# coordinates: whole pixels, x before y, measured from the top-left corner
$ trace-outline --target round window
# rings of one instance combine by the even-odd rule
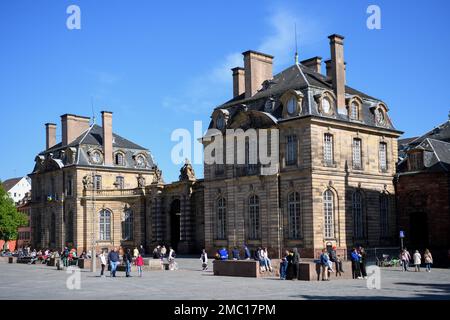
[[[289,114],[294,114],[297,108],[297,98],[296,100],[293,96],[292,98],[290,98],[287,104],[287,110]]]
[[[102,157],[100,153],[101,152],[96,151],[91,154],[91,162],[95,164],[100,164],[102,161]]]

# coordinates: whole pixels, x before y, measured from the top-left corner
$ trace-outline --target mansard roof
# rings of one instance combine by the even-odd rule
[[[408,158],[408,154],[415,150],[419,150],[423,152],[423,165],[424,167],[422,171],[431,172],[450,171],[450,143],[448,142],[437,140],[430,138],[423,139],[420,144],[414,146],[410,146],[408,150],[405,151],[405,158],[398,164],[399,172],[405,172],[407,168],[406,163]]]
[[[294,64],[274,76],[272,80],[267,81],[263,84],[263,88],[251,97],[245,98],[245,93],[238,96],[215,108],[215,110],[220,109],[228,111],[231,119],[236,113],[241,111],[243,105],[248,110],[255,110],[268,112],[280,122],[286,120],[282,118],[282,105],[280,101],[280,97],[289,90],[296,90],[303,94],[305,101],[302,113],[299,117],[314,115],[319,117],[330,118],[345,121],[350,121],[347,115],[336,113],[330,116],[323,115],[319,112],[317,103],[314,96],[322,93],[326,91],[333,92],[331,79],[301,64]],[[375,127],[381,127],[376,125],[373,113],[373,108],[383,102],[376,98],[348,86],[346,86],[346,99],[357,96],[361,99],[362,103],[360,123]],[[396,130],[386,113],[386,124],[382,127],[385,129]],[[273,98],[274,106],[271,110],[267,110],[267,101]],[[211,122],[210,129],[213,123]]]

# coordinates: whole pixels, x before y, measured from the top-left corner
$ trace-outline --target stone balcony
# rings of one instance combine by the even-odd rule
[[[139,197],[144,195],[145,194],[145,190],[141,188],[136,188],[132,189],[108,189],[94,190],[90,189],[86,190],[83,191],[83,198],[87,199],[91,199],[96,198],[94,199],[111,198],[121,198]]]

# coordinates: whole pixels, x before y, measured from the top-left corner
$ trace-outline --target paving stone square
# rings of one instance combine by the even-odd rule
[[[202,272],[199,259],[187,258],[178,261],[180,270],[174,271],[146,271],[140,279],[135,272],[131,278],[126,278],[124,272],[118,272],[117,278],[99,278],[99,272],[94,274],[87,270],[80,270],[80,290],[70,290],[67,286],[68,277],[72,276],[65,271],[59,271],[55,268],[41,265],[0,264],[0,300],[25,299],[102,300],[116,299],[135,300],[289,300],[299,299],[304,300],[329,299],[334,300],[347,299],[406,299],[429,300],[450,300],[450,269],[433,269],[431,273],[401,272],[399,268],[381,268],[381,289],[368,289],[365,280],[345,280],[324,282],[320,281],[283,281],[273,278],[253,278],[219,277],[213,275],[211,263],[209,271]]]

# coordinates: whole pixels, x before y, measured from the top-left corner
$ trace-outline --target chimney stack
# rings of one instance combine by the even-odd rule
[[[47,150],[55,146],[56,144],[56,124],[52,123],[47,123],[45,124],[46,130],[46,150]]]
[[[89,129],[90,125],[90,118],[88,117],[79,116],[71,114],[66,114],[61,116],[62,128],[62,142],[63,146],[69,145],[71,143]]]
[[[244,93],[245,93],[245,69],[241,67],[236,67],[232,69],[231,69],[233,73],[233,97],[236,97]]]
[[[273,78],[273,56],[258,52],[250,50],[243,53],[244,57],[245,79],[245,98],[251,97],[259,91],[262,87],[262,83]]]
[[[107,111],[102,111],[102,115],[103,137],[103,144],[104,160],[104,164],[107,166],[112,166],[113,164],[113,141],[112,118],[112,114],[114,113]]]
[[[322,57],[317,56],[306,60],[301,61],[301,64],[317,73],[320,73],[321,71],[321,67]]]
[[[335,95],[337,99],[337,105],[338,113],[346,114],[345,99],[345,85],[346,81],[345,76],[344,51],[344,42],[343,44],[344,37],[336,34],[332,34],[334,35],[329,36],[330,41],[331,59],[331,75],[332,83]]]
[[[326,76],[331,79],[332,75],[331,70],[332,72],[332,64],[331,66],[332,61],[331,60],[327,60],[325,61],[326,69]]]

